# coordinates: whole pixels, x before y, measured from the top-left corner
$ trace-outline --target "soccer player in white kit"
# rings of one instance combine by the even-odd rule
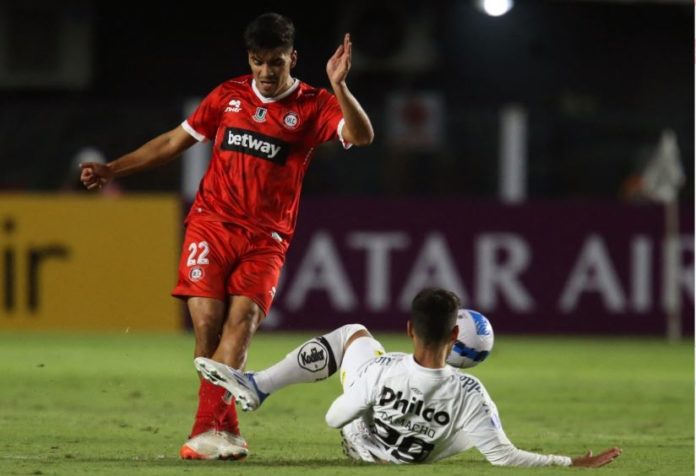
[[[310,340],[290,352],[284,359],[267,369],[256,373],[244,373],[220,363],[201,357],[195,359],[196,367],[206,379],[227,389],[247,411],[257,409],[267,396],[290,384],[321,380],[331,375],[339,368],[343,394],[333,402],[326,415],[328,426],[341,429],[345,454],[354,459],[377,463],[428,463],[437,461],[475,447],[494,465],[515,466],[573,466],[598,467],[611,462],[622,453],[619,448],[611,448],[593,457],[591,452],[579,457],[537,454],[516,448],[503,431],[496,406],[479,380],[446,364],[446,360],[458,334],[456,322],[459,300],[453,293],[442,289],[425,289],[414,298],[406,331],[413,342],[414,353],[385,353],[383,346],[360,324],[346,325],[327,334]]]

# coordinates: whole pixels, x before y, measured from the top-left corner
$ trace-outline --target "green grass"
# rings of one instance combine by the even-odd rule
[[[220,474],[249,475],[418,474],[566,474],[584,470],[552,468],[532,469],[496,468],[488,464],[475,449],[433,465],[405,467],[357,465],[342,457],[339,434],[324,425],[323,415],[340,388],[335,377],[315,384],[295,386],[269,398],[258,412],[240,415],[243,433],[250,443],[251,453],[245,462],[218,462],[180,461],[176,454],[190,427],[195,406],[197,386],[192,364],[192,337],[188,335],[89,335],[2,333],[0,337],[0,475],[145,475]],[[472,372],[481,378],[497,404],[508,436],[518,447],[534,451],[576,455],[591,447],[596,451],[615,445],[623,447],[624,455],[613,464],[599,470],[604,474],[627,475],[694,475],[693,347],[688,343],[671,346],[658,339],[618,339],[532,338],[498,336],[493,357]],[[248,366],[257,369],[276,361],[311,334],[260,334],[254,340]],[[377,335],[388,350],[409,350],[407,339],[391,335]]]

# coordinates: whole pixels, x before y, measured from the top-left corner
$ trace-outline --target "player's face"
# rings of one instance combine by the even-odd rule
[[[259,92],[264,96],[268,97],[272,97],[282,93],[291,86],[293,81],[290,75],[291,68],[293,68],[297,60],[297,50],[278,48],[273,50],[263,50],[254,52],[248,51],[248,61]]]

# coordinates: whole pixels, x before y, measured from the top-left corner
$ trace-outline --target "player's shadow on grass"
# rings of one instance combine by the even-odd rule
[[[116,458],[103,458],[85,457],[69,455],[65,462],[73,464],[96,463],[103,465],[114,464],[120,465],[126,463],[134,468],[139,467],[179,468],[183,465],[202,469],[222,466],[239,468],[248,467],[260,468],[295,467],[302,467],[310,469],[318,469],[328,467],[359,467],[374,468],[383,465],[355,461],[344,456],[324,458],[290,459],[268,459],[256,457],[248,458],[242,461],[231,461],[215,460],[207,461],[183,460],[176,457],[160,457],[152,458],[148,457]],[[462,463],[466,464],[468,469],[472,470],[479,466],[489,466],[486,461],[464,458],[453,458],[437,462],[434,466],[452,466],[461,467]],[[25,458],[36,463],[44,458]],[[384,467],[396,467],[400,465],[385,464]],[[432,465],[427,463],[426,467]]]
[[[315,458],[317,459],[297,460],[256,461],[245,461],[241,463],[245,466],[266,467],[280,467],[284,466],[301,467],[306,467],[315,469],[323,467],[357,467],[373,468],[381,466],[388,467],[398,467],[403,465],[391,464],[378,464],[354,461],[346,458]],[[461,468],[462,461],[456,461],[443,460],[435,463],[431,463],[424,465],[405,465],[409,467],[415,467],[420,466],[424,467],[441,466],[451,466]],[[477,465],[490,467],[490,464],[484,461],[472,461],[467,463],[469,465],[466,469],[471,470],[475,469]]]
[[[249,458],[239,463],[244,466],[265,467],[304,467],[315,468],[328,466],[335,467],[347,467],[374,466],[370,464],[354,461],[345,457],[339,457],[335,458],[320,458],[298,459],[275,459],[271,460],[265,459],[257,459]]]
[[[227,464],[236,464],[245,467],[253,466],[258,468],[265,467],[271,468],[280,467],[305,467],[313,469],[318,469],[324,467],[359,467],[374,468],[379,466],[392,467],[396,467],[401,465],[389,464],[378,464],[356,461],[346,457],[337,457],[335,458],[319,458],[297,459],[275,459],[271,460],[258,458],[247,459],[241,462],[219,461],[210,461],[205,463],[208,464],[222,465]],[[458,458],[456,459],[447,459],[434,463],[435,466],[454,466],[461,468],[462,463],[466,463],[468,470],[475,470],[476,467],[481,466],[491,467],[489,463],[483,460],[467,459]],[[424,465],[426,467],[433,466],[433,463]],[[421,466],[419,465],[407,465],[410,466]]]
[[[212,460],[208,461],[190,460],[183,460],[177,457],[153,458],[138,457],[130,458],[101,458],[72,456],[63,462],[76,465],[85,464],[99,464],[104,465],[113,464],[120,465],[126,463],[132,467],[151,467],[170,468],[181,467],[182,465],[201,468],[224,466],[241,468],[250,466],[255,467],[305,467],[316,468],[328,466],[335,467],[346,467],[375,466],[369,463],[355,462],[346,458],[321,458],[299,459],[277,459],[271,460],[254,458],[241,461]],[[36,462],[45,461],[45,458],[24,458],[23,461]]]

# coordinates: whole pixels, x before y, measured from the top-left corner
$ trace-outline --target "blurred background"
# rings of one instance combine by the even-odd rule
[[[0,293],[0,329],[180,329],[187,324],[180,305],[168,295],[175,282],[185,215],[209,156],[208,144],[195,146],[181,159],[157,170],[120,180],[99,195],[80,190],[78,162],[114,159],[180,123],[216,84],[248,71],[241,33],[248,22],[264,11],[279,11],[295,20],[299,62],[293,74],[312,85],[328,87],[324,65],[346,31],[352,34],[355,54],[348,85],[371,117],[377,135],[373,145],[344,151],[335,143],[317,149],[304,184],[299,221],[273,309],[264,324],[267,329],[322,329],[357,320],[375,329],[401,331],[410,300],[421,287],[435,285],[456,290],[466,306],[487,313],[497,332],[552,333],[666,334],[673,339],[694,333],[694,9],[692,1],[489,0],[306,2],[171,2],[0,0]]]

